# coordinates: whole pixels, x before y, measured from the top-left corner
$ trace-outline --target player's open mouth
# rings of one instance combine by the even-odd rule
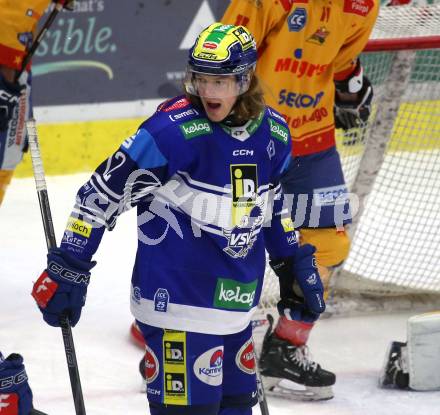
[[[220,108],[221,107],[221,103],[207,102],[207,105],[209,109],[215,110]]]

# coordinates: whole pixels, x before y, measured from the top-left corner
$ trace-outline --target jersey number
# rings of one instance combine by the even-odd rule
[[[126,160],[126,158],[125,154],[119,151],[115,153],[114,157],[111,157],[107,160],[106,168],[103,174],[104,181],[108,181],[111,177],[111,173],[124,164]],[[113,158],[115,159],[116,163],[112,168],[112,164]]]

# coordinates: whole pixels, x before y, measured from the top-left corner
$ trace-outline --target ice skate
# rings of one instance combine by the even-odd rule
[[[335,382],[336,378],[334,373],[322,369],[320,365],[312,361],[309,355],[307,346],[296,347],[285,340],[278,338],[272,330],[273,318],[268,316],[270,325],[266,333],[263,343],[261,355],[259,362],[259,367],[266,393],[270,396],[275,396],[298,400],[324,400],[333,398],[332,386]],[[297,389],[300,384],[302,389]]]

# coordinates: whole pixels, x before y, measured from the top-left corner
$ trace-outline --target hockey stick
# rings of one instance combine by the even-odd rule
[[[256,368],[257,388],[258,398],[260,409],[262,415],[270,415],[263,385],[261,375],[259,371],[258,364],[258,362],[256,362]]]
[[[261,414],[264,415],[270,415],[269,411],[266,397],[264,389],[264,387],[258,365],[258,360],[259,360],[255,350],[255,343],[252,337],[253,349],[254,349],[255,361],[256,378],[257,388],[258,400],[260,408]]]
[[[33,168],[34,175],[39,202],[45,236],[48,249],[56,247],[56,241],[50,208],[45,178],[38,141],[35,119],[31,119],[26,122],[27,131],[29,139],[29,145]],[[67,363],[75,408],[76,415],[86,415],[75,350],[73,338],[70,323],[67,315],[63,314],[60,318],[60,325],[62,332]]]
[[[31,46],[29,50],[25,56],[22,62],[21,67],[15,77],[15,82],[17,82],[21,75],[23,73],[36,51],[47,31],[52,24],[58,14],[63,8],[67,0],[60,0],[56,2],[52,11],[46,20],[43,26],[37,35]]]

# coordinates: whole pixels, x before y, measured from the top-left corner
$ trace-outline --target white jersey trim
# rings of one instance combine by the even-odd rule
[[[218,335],[225,335],[237,333],[243,330],[249,325],[252,316],[258,307],[254,307],[246,312],[231,311],[169,303],[166,312],[159,312],[154,310],[154,301],[142,298],[139,300],[131,300],[131,311],[134,317],[141,322],[156,327],[185,331]]]

